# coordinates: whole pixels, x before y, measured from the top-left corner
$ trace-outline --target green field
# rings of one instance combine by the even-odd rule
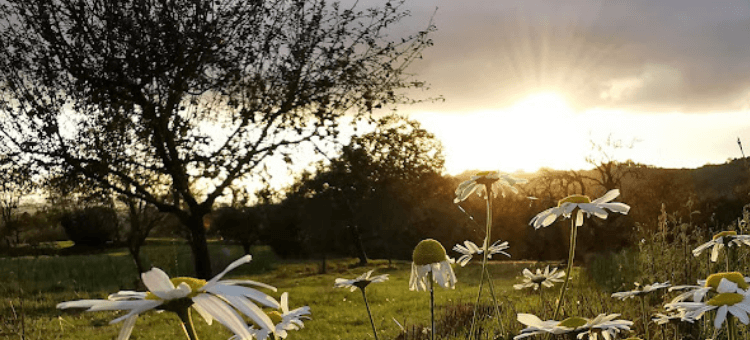
[[[279,289],[277,293],[268,292],[277,298],[283,292],[290,292],[290,309],[306,305],[312,308],[312,319],[306,322],[303,330],[290,333],[289,339],[373,339],[371,329],[360,292],[332,288],[335,277],[353,278],[370,269],[376,269],[375,274],[390,274],[390,280],[366,288],[380,339],[409,339],[424,338],[423,327],[430,327],[429,294],[425,292],[412,292],[408,290],[410,263],[375,260],[367,267],[357,267],[355,259],[340,259],[328,261],[327,274],[319,274],[320,262],[280,261],[266,247],[255,247],[253,251],[254,261],[231,272],[227,277],[244,277],[274,285]],[[0,258],[0,337],[32,339],[115,339],[121,325],[107,325],[111,321],[123,312],[83,312],[79,310],[56,310],[55,305],[60,302],[79,299],[102,298],[121,289],[143,289],[139,284],[132,261],[125,250],[117,249],[93,255]],[[512,287],[523,268],[533,267],[534,263],[499,262],[489,265],[501,310],[501,324],[496,321],[486,285],[480,309],[482,339],[504,338],[517,334],[522,325],[515,321],[516,312],[541,313],[538,294],[531,291],[516,292]],[[471,320],[478,284],[479,265],[475,263],[463,268],[454,265],[459,282],[454,290],[436,289],[438,335],[444,338],[466,338]],[[147,263],[165,270],[171,277],[188,275],[192,272],[189,249],[186,245],[174,242],[152,242],[142,251]],[[177,317],[169,313],[146,312],[139,317],[131,339],[184,339]],[[614,301],[588,284],[573,279],[575,294],[569,294],[571,313],[581,313],[593,316],[619,304],[631,310],[630,305]],[[210,245],[214,270],[219,270],[242,255],[240,247],[214,243]],[[226,339],[232,334],[221,325],[208,326],[196,315],[195,322],[201,339]],[[545,292],[545,313],[549,319],[557,289]],[[398,326],[394,319],[405,327],[406,333]]]

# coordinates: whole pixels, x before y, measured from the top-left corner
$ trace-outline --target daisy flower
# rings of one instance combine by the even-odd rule
[[[354,279],[350,280],[339,278],[335,280],[334,288],[350,288],[352,292],[359,288],[362,294],[374,334],[375,339],[378,339],[376,328],[365,292],[365,288],[371,283],[376,282],[383,282],[388,280],[388,274],[379,275],[371,278],[370,276],[374,270],[371,270]]]
[[[651,320],[655,323],[659,325],[664,325],[670,323],[675,323],[681,321],[684,316],[684,312],[677,312],[679,313],[668,314],[656,313],[652,319]]]
[[[703,251],[709,248],[712,248],[711,255],[711,261],[714,262],[718,261],[719,251],[726,246],[729,247],[733,246],[750,245],[750,235],[737,235],[737,231],[723,231],[713,236],[713,239],[699,246],[692,251],[694,256],[698,257]]]
[[[726,319],[728,313],[738,318],[743,324],[747,325],[750,321],[748,314],[750,310],[750,295],[740,289],[738,290],[737,284],[724,278],[722,278],[716,289],[717,294],[711,298],[704,302],[678,302],[665,305],[668,310],[677,310],[684,314],[682,318],[683,321],[693,322],[701,318],[705,312],[709,311],[716,310],[716,316],[714,320],[714,327],[719,330]]]
[[[669,281],[662,283],[655,283],[643,286],[642,287],[639,283],[635,283],[635,289],[628,291],[612,293],[611,297],[620,299],[624,301],[629,298],[632,298],[650,293],[660,289],[671,287]]]
[[[522,273],[524,276],[524,282],[513,286],[517,291],[525,288],[533,288],[535,291],[542,287],[551,288],[557,282],[563,282],[562,278],[566,274],[562,271],[557,271],[558,268],[553,268],[550,272],[550,268],[548,264],[543,272],[538,268],[536,269],[536,273],[531,272],[529,269],[525,268]]]
[[[138,315],[149,310],[164,310],[177,313],[185,325],[189,319],[189,306],[198,312],[209,325],[215,320],[227,327],[234,333],[237,339],[251,339],[252,336],[238,311],[252,319],[256,323],[272,327],[271,320],[255,303],[278,309],[279,304],[275,299],[255,289],[241,285],[250,285],[275,290],[272,286],[249,280],[220,280],[226,273],[243,264],[250,262],[252,258],[249,254],[230,264],[226,269],[208,281],[187,277],[169,278],[167,274],[158,268],[153,268],[141,275],[144,285],[148,288],[148,292],[123,291],[110,295],[107,300],[82,300],[63,302],[57,305],[57,309],[78,308],[88,308],[87,311],[124,310],[128,313],[111,321],[110,324],[125,321],[117,340],[128,340]],[[188,327],[192,328],[192,322]]]
[[[684,285],[671,287],[669,291],[690,289],[688,291],[679,295],[673,299],[670,303],[671,304],[685,301],[691,298],[693,302],[698,302],[703,301],[706,295],[710,292],[716,293],[721,282],[725,280],[732,283],[733,285],[725,285],[724,290],[727,292],[744,294],[750,287],[748,283],[750,278],[744,277],[740,272],[723,272],[710,275],[706,280],[699,280],[697,286],[691,285]]]
[[[630,208],[629,206],[623,203],[615,202],[610,202],[620,194],[618,189],[614,189],[609,191],[603,196],[592,201],[588,196],[580,195],[575,195],[569,196],[559,201],[557,207],[550,208],[540,213],[533,218],[530,223],[536,229],[549,226],[560,216],[567,218],[571,217],[572,212],[577,211],[576,221],[575,224],[579,227],[583,225],[584,212],[588,215],[593,215],[603,219],[607,218],[608,214],[605,209],[623,214],[627,214]]]
[[[440,287],[453,289],[457,280],[450,264],[452,261],[447,255],[444,247],[437,241],[433,239],[424,239],[415,248],[413,252],[413,257],[412,268],[409,285],[409,289],[413,291],[427,291],[430,280],[435,281]],[[428,275],[432,275],[431,279]]]
[[[478,173],[470,178],[470,179],[459,184],[455,192],[456,196],[453,203],[458,203],[463,201],[474,192],[483,197],[486,197],[485,189],[485,185],[491,187],[496,198],[497,192],[503,192],[505,186],[515,193],[519,192],[513,185],[526,183],[528,181],[524,179],[515,178],[507,174],[503,174],[496,171],[484,171]]]
[[[456,260],[459,265],[464,266],[472,259],[473,255],[478,255],[483,253],[483,248],[479,248],[476,244],[471,241],[466,240],[468,241],[464,241],[464,245],[456,244],[453,248],[453,250],[463,255]],[[499,240],[488,247],[488,259],[492,257],[492,255],[497,254],[502,254],[506,256],[511,257],[512,256],[503,250],[510,248],[507,241],[503,242]]]
[[[341,278],[335,279],[334,288],[350,288],[351,293],[358,288],[364,290],[370,283],[374,283],[383,282],[388,280],[388,274],[386,274],[370,277],[374,270],[371,270],[367,272],[354,279],[349,280]]]
[[[310,309],[307,305],[290,311],[288,305],[288,293],[284,292],[281,296],[280,311],[272,311],[267,314],[272,323],[273,328],[267,328],[263,326],[256,328],[251,326],[248,330],[258,340],[275,339],[270,335],[275,334],[275,338],[284,339],[288,336],[287,331],[298,330],[304,327],[303,319],[310,319]],[[229,340],[239,340],[238,336],[233,336]]]
[[[629,331],[633,322],[626,320],[615,320],[621,314],[599,314],[596,318],[592,319],[577,317],[571,317],[560,322],[553,320],[543,321],[534,315],[530,314],[519,313],[517,319],[522,323],[528,327],[523,329],[520,334],[514,337],[515,340],[546,333],[555,335],[568,334],[576,334],[579,339],[588,336],[587,338],[597,340],[600,334],[604,339],[613,339],[620,331]]]

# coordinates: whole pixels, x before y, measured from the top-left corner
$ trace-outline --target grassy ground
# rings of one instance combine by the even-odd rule
[[[227,277],[247,277],[279,287],[277,293],[267,292],[277,297],[283,292],[290,292],[290,308],[308,305],[312,310],[312,320],[307,321],[303,330],[291,333],[288,339],[373,339],[371,329],[360,292],[332,288],[335,277],[353,278],[370,269],[376,269],[375,274],[390,274],[390,280],[367,287],[367,293],[381,339],[410,339],[423,338],[422,327],[430,325],[429,294],[425,292],[412,292],[408,290],[410,263],[377,260],[367,267],[357,267],[354,260],[345,259],[329,261],[327,274],[318,274],[320,262],[283,262],[276,260],[267,248],[254,248],[254,261],[230,273]],[[0,338],[51,339],[115,339],[121,325],[107,325],[111,321],[123,312],[86,312],[71,310],[61,311],[54,308],[57,303],[76,299],[101,298],[122,289],[144,289],[139,286],[133,263],[125,250],[117,249],[98,254],[57,257],[32,257],[0,258]],[[480,339],[504,338],[517,333],[522,326],[514,320],[517,312],[546,313],[549,319],[557,290],[547,292],[545,309],[540,308],[538,292],[515,292],[512,287],[523,268],[531,264],[503,262],[489,266],[502,310],[501,323],[494,317],[482,317]],[[455,267],[459,282],[454,290],[436,289],[438,332],[444,338],[465,338],[470,324],[479,281],[480,265],[472,264],[465,268]],[[189,250],[186,245],[168,242],[156,242],[144,248],[146,262],[163,269],[172,277],[189,275],[192,271]],[[169,313],[148,312],[140,316],[131,339],[183,339],[177,317]],[[602,293],[584,283],[575,283],[573,289],[588,289],[594,292],[570,294],[571,313],[583,313],[593,316],[612,307],[609,302],[603,302]],[[241,247],[210,244],[214,270],[220,270],[241,255]],[[201,339],[227,339],[231,334],[221,325],[207,326],[197,315],[195,322]],[[480,314],[495,316],[490,305],[489,293],[486,288]],[[396,321],[406,328],[405,334]]]

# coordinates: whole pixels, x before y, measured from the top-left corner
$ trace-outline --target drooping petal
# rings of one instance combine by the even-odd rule
[[[597,204],[603,203],[606,203],[611,201],[620,195],[620,193],[619,189],[612,189],[603,195],[603,196],[596,199],[591,202]]]
[[[192,300],[207,312],[217,321],[229,329],[242,340],[251,340],[252,336],[249,332],[243,320],[227,303],[220,299],[209,294],[200,294],[192,298]]]
[[[235,308],[242,313],[250,318],[254,321],[256,325],[270,329],[273,329],[274,327],[273,323],[269,316],[255,304],[248,299],[244,297],[240,296],[225,296],[224,298]]]
[[[726,305],[723,305],[718,308],[714,322],[714,326],[716,329],[720,329],[725,319],[727,314],[728,308]]]
[[[142,281],[149,291],[158,297],[166,300],[167,293],[175,289],[174,284],[170,280],[169,276],[165,272],[158,268],[153,268],[148,271],[141,274]]]
[[[599,218],[603,219],[607,219],[608,213],[603,209],[594,204],[588,203],[580,203],[578,205],[581,210],[594,215]]]
[[[122,328],[121,329],[117,338],[117,340],[127,340],[129,339],[133,329],[138,316],[138,314],[137,314],[130,316],[124,323]]]
[[[135,308],[131,309],[129,313],[125,315],[110,321],[109,324],[114,324],[131,317],[136,316],[144,312],[155,308],[163,303],[163,301],[149,300],[144,300],[145,303]]]
[[[200,305],[194,303],[192,306],[199,314],[209,326],[212,325],[213,319],[213,318],[210,313],[209,313],[203,309]]]
[[[623,214],[627,214],[631,207],[623,203],[617,202],[613,202],[615,203],[601,203],[596,205],[600,207],[607,209],[611,211],[616,212]]]
[[[250,262],[252,259],[252,255],[246,255],[233,262],[228,266],[220,273],[207,282],[205,286],[200,289],[201,291],[205,290],[209,288],[218,282],[225,274],[243,264]]]
[[[237,280],[222,280],[221,283],[227,285],[248,285],[255,286],[263,288],[268,289],[274,292],[277,292],[277,288],[273,286],[264,283],[251,280],[243,280],[239,279]]]
[[[575,225],[576,223],[576,227],[580,227],[583,225],[584,219],[583,211],[579,209],[577,212],[576,220]]]
[[[245,296],[265,306],[277,309],[280,307],[279,302],[272,297],[255,289],[247,287],[231,285],[225,285],[222,283],[218,283],[208,288],[206,291],[217,295],[226,296]]]

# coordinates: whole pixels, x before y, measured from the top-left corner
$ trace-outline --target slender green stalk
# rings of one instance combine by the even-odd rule
[[[543,288],[541,284],[540,284],[538,289],[539,291],[540,302],[541,314],[542,318],[544,318],[546,314],[546,310],[544,300]]]
[[[647,321],[647,311],[645,299],[645,295],[643,294],[641,295],[640,295],[642,314],[642,321],[645,333],[645,340],[650,340],[649,327],[648,328],[649,325]]]
[[[187,308],[181,308],[175,311],[181,321],[182,327],[185,333],[186,337],[190,340],[197,340],[199,339],[196,332],[192,321],[190,307],[189,309],[189,305]]]
[[[431,339],[434,340],[435,338],[435,328],[434,307],[434,288],[433,279],[432,275],[433,275],[432,269],[429,274],[430,276],[430,299],[431,321]]]
[[[364,301],[368,314],[369,318],[372,328],[375,340],[378,340],[376,329],[374,322],[369,305],[367,298],[366,299],[365,289],[363,288],[364,289],[359,289],[361,290]]]
[[[727,315],[727,328],[728,340],[736,340],[736,328],[734,320],[734,317],[731,315]]]
[[[570,278],[573,266],[573,262],[575,254],[577,235],[576,217],[577,211],[574,210],[571,214],[571,222],[570,243],[569,256],[568,260],[568,264],[566,272],[566,276],[562,286],[556,308],[552,319],[557,320],[563,301],[564,295],[568,285]]]
[[[487,212],[486,225],[486,230],[483,248],[482,270],[480,276],[480,282],[476,302],[474,308],[471,327],[470,330],[470,336],[473,336],[475,327],[477,311],[478,309],[485,276],[487,261],[488,259],[489,243],[491,239],[492,215],[492,189],[491,184],[484,184],[486,193],[486,208]]]
[[[496,318],[500,327],[501,331],[501,333],[505,334],[504,326],[502,322],[501,313],[500,315],[499,305],[497,301],[494,288],[494,284],[487,268],[485,268],[485,274],[486,274],[490,289],[491,297],[492,297],[496,315]]]

